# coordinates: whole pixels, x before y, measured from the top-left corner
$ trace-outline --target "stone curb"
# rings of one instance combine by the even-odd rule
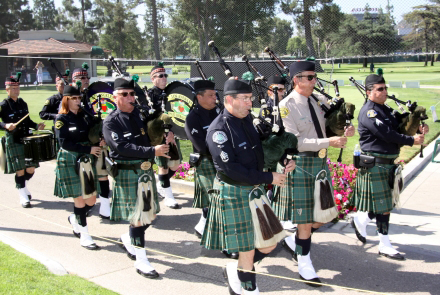
[[[1,233],[0,234],[0,241],[10,246],[16,250],[38,261],[44,265],[51,272],[56,275],[67,275],[68,273],[62,265],[56,261],[51,259],[19,242]]]
[[[424,158],[420,158],[418,153],[407,165],[406,163],[405,168],[402,173],[403,173],[404,183],[407,184],[416,176],[419,171],[423,169],[424,166],[428,164],[431,160],[434,149],[434,147],[436,140],[440,139],[440,136],[439,136],[423,149]],[[178,179],[171,179],[170,181],[172,185],[173,191],[190,195],[194,195],[194,182],[191,182]],[[156,174],[156,182],[158,180]]]

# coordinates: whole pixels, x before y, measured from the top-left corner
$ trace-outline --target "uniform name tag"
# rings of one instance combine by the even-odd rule
[[[69,127],[69,131],[73,131],[77,129],[77,127]]]
[[[125,137],[127,137],[133,135],[131,133],[127,133],[127,134],[122,135]]]

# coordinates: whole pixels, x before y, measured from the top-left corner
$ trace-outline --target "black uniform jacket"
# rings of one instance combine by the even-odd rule
[[[233,180],[254,185],[265,183],[270,184],[274,180],[271,172],[263,172],[264,157],[261,143],[259,136],[252,123],[252,119],[250,115],[242,119],[237,118],[224,109],[212,123],[208,129],[206,140],[207,144],[217,170],[222,172]],[[244,130],[245,125],[248,131],[248,136]]]
[[[55,126],[55,131],[57,140],[58,139],[60,147],[68,151],[90,154],[91,150],[91,146],[85,146],[79,143],[84,143],[89,141],[88,137],[89,131],[92,125],[84,113],[80,111],[76,114],[70,112],[67,114],[59,114],[56,119]]]
[[[115,110],[106,117],[103,124],[103,134],[106,142],[111,150],[109,154],[111,158],[122,160],[153,159],[155,155],[155,148],[151,146],[150,140],[145,128],[145,124],[141,119],[139,110],[135,109],[130,113],[123,112],[118,109]]]
[[[208,155],[210,154],[206,144],[206,137],[208,129],[213,120],[216,118],[220,109],[217,107],[211,110],[207,110],[200,106],[201,105],[196,105],[190,112],[186,118],[185,127],[185,131],[189,140],[193,143],[193,151],[202,155]]]
[[[375,103],[368,99],[360,111],[358,119],[358,129],[360,137],[360,143],[362,151],[367,152],[372,152],[384,154],[399,154],[401,145],[407,145],[412,146],[414,143],[414,138],[411,136],[403,135],[398,132],[398,121],[388,106]]]
[[[59,111],[59,107],[61,103],[63,96],[62,94],[58,93],[54,95],[53,95],[46,100],[44,105],[42,109],[39,114],[40,118],[43,120],[55,120]]]
[[[8,123],[16,123],[26,115],[29,113],[28,107],[26,102],[21,98],[17,98],[16,102],[12,98],[8,97],[9,98],[3,100],[0,104],[0,117],[2,121],[0,124],[0,129],[5,130]],[[32,121],[29,116],[25,120],[18,125],[12,132],[13,133],[14,141],[18,142],[22,138],[33,134],[29,129],[30,128],[38,129],[38,124]]]

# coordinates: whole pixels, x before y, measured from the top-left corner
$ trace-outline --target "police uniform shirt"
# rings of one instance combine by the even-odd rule
[[[403,145],[407,145],[412,146],[414,143],[414,137],[401,134],[397,131],[399,123],[396,117],[392,114],[392,110],[388,106],[375,103],[368,99],[360,111],[358,119],[358,131],[361,139],[359,139],[362,151],[367,152],[372,152],[384,154],[399,154],[400,148]]]
[[[147,159],[153,159],[155,155],[155,148],[151,146],[151,143],[142,120],[138,109],[135,109],[130,113],[123,112],[118,109],[109,114],[105,119],[103,125],[103,134],[106,142],[110,149],[109,156],[114,159],[126,160]]]
[[[58,93],[54,95],[53,95],[46,100],[44,105],[42,109],[39,114],[40,118],[43,120],[55,120],[59,111],[59,107],[61,103],[63,96],[62,94]]]
[[[91,152],[91,146],[85,146],[79,143],[84,143],[89,141],[88,136],[89,131],[92,126],[86,118],[86,116],[83,112],[79,112],[76,114],[70,112],[66,114],[59,114],[56,119],[55,125],[55,129],[56,137],[59,141],[60,147],[68,151],[83,153],[87,154]]]
[[[190,112],[186,118],[185,127],[185,131],[189,140],[193,143],[193,151],[202,155],[206,155],[209,154],[209,150],[206,145],[206,137],[208,129],[213,120],[216,118],[220,109],[217,107],[211,110],[207,110],[200,106],[201,105],[196,105]]]
[[[148,95],[150,98],[153,104],[153,108],[155,109],[156,113],[162,112],[162,100],[165,99],[164,105],[165,103],[165,106],[167,101],[166,96],[161,95],[163,94],[163,90],[155,86],[149,89],[148,90]]]
[[[269,172],[262,172],[263,165],[259,164],[264,160],[264,156],[262,147],[258,132],[254,128],[250,115],[242,119],[237,118],[224,109],[211,124],[207,132],[206,142],[213,159],[216,170],[222,172],[233,180],[247,183],[251,185],[256,185],[265,183],[270,184],[273,180],[273,175]],[[253,147],[247,137],[249,136],[253,144]],[[245,125],[249,135],[245,133]]]
[[[307,97],[301,95],[294,90],[285,98],[280,102],[279,107],[280,114],[286,131],[294,134],[298,139],[298,152],[304,152],[309,151],[316,152],[324,148],[329,148],[329,138],[318,138],[314,124],[311,115]],[[324,112],[314,99],[310,96],[311,103],[318,118],[322,132],[325,136],[325,123]],[[322,103],[328,107],[327,100],[323,95],[313,94]]]
[[[3,100],[0,104],[0,117],[2,121],[0,124],[0,128],[4,130],[6,129],[6,124],[11,123],[16,123],[26,115],[29,113],[28,107],[26,102],[21,98],[17,98],[16,102],[12,98],[8,97],[9,98]],[[14,138],[20,138],[28,136],[33,133],[28,129],[31,128],[38,129],[38,124],[32,121],[29,116],[13,130]]]

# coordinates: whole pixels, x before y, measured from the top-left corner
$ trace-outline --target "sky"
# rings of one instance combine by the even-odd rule
[[[367,2],[371,8],[381,8],[385,9],[387,4],[387,0],[371,0],[367,1],[363,0],[335,0],[332,2],[338,4],[341,8],[342,12],[346,13],[350,13],[354,8],[364,8]],[[388,0],[393,7],[394,5],[394,10],[393,14],[395,18],[397,23],[402,20],[404,14],[412,11],[412,7],[419,5],[425,4],[430,2],[427,0]],[[144,28],[144,22],[142,14],[146,13],[145,12],[145,4],[138,6],[134,12],[139,15],[138,18],[138,26],[143,32]],[[286,15],[281,12],[277,13],[277,17],[289,20],[293,20],[292,16]],[[56,8],[62,7],[62,0],[55,0],[55,4]],[[29,0],[30,6],[33,7],[33,0]],[[74,1],[78,3],[78,0]],[[244,1],[242,0],[236,0],[239,1]]]

